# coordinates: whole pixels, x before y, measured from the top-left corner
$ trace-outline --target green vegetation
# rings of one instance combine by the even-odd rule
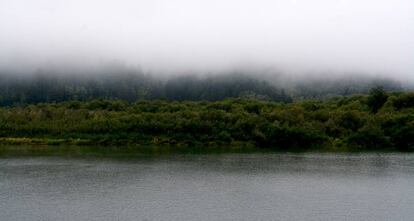
[[[370,90],[370,96],[368,97],[368,101],[367,103],[372,113],[377,113],[380,108],[384,105],[388,98],[388,96],[387,94],[382,87],[377,87]]]
[[[289,103],[282,103],[252,99],[229,99],[221,101],[140,101],[132,103],[119,100],[69,101],[65,102],[30,105],[19,107],[0,107],[0,144],[41,144],[56,145],[60,144],[87,145],[91,144],[110,145],[209,146],[231,146],[260,147],[286,151],[303,150],[355,151],[362,150],[387,150],[414,151],[414,93],[387,93],[377,87],[368,95],[356,95],[348,97],[338,97],[325,101],[311,100]]]

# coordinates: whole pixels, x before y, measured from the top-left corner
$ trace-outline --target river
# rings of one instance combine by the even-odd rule
[[[178,220],[317,220],[414,220],[414,154],[400,153],[353,153],[349,154],[319,153],[205,153],[192,154],[177,153],[156,155],[149,154],[132,157],[87,157],[59,155],[45,156],[0,156],[0,221],[59,220],[65,221],[80,220]]]

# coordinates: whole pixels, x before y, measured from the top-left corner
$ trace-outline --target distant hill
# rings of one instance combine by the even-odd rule
[[[363,77],[328,79],[321,78],[303,79],[299,78],[295,80],[286,81],[283,77],[275,77],[270,79],[256,73],[242,72],[236,72],[211,75],[192,74],[171,76],[163,78],[137,70],[131,70],[124,68],[114,68],[102,71],[70,72],[40,71],[29,74],[19,74],[11,72],[0,72],[0,106],[6,106],[24,104],[33,104],[45,102],[59,102],[73,100],[85,101],[97,99],[119,99],[131,102],[139,100],[156,100],[161,99],[182,101],[184,100],[197,101],[201,100],[214,101],[230,98],[242,97],[283,102],[291,102],[299,99],[322,99],[337,96],[346,96],[354,94],[363,94],[368,92],[371,87],[381,86],[388,91],[403,91],[400,83],[390,79]]]

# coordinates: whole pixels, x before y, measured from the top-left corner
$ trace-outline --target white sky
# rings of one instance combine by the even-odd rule
[[[206,71],[237,67],[239,65],[250,65],[307,70],[362,71],[374,73],[385,73],[414,80],[414,0],[408,0],[106,0],[0,0],[0,66],[37,68],[45,65],[66,63],[75,64],[94,64],[115,60],[153,70],[183,70],[190,69]]]

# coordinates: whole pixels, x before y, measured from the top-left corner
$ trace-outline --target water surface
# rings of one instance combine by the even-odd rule
[[[312,153],[213,153],[189,154],[177,153],[171,154],[137,156],[132,158],[53,156],[22,157],[14,156],[1,156],[0,161],[0,219],[4,221],[15,220],[154,220],[337,220],[414,220],[414,154],[374,153],[344,154]]]

